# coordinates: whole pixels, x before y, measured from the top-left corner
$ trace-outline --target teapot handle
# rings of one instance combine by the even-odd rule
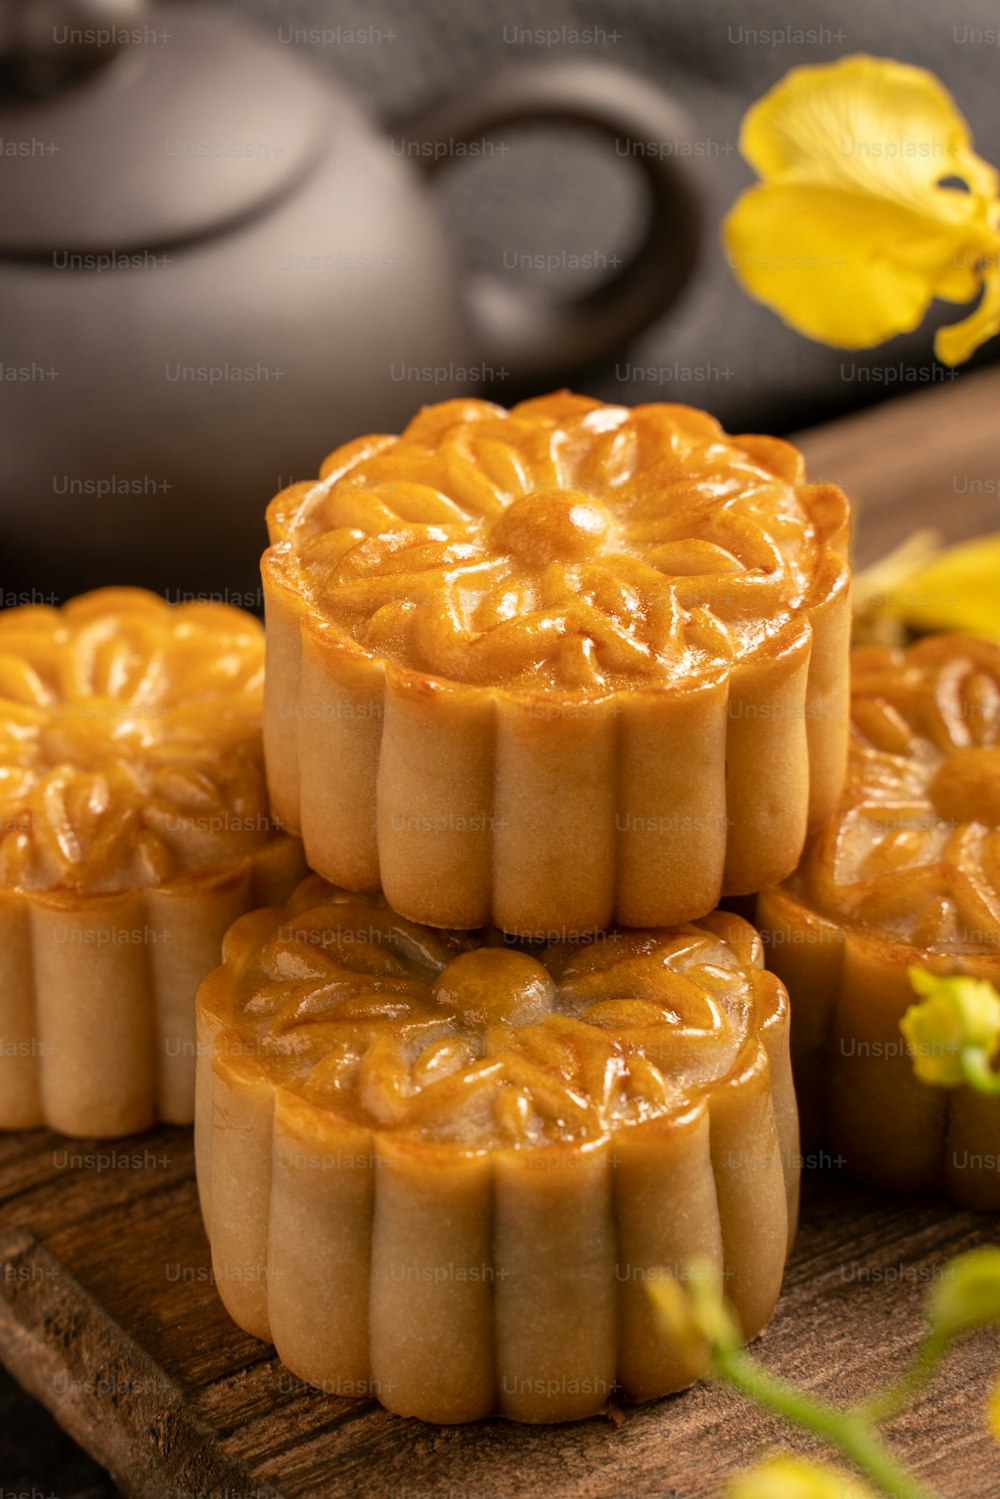
[[[469,276],[466,291],[478,359],[524,386],[541,386],[609,356],[668,310],[682,292],[695,264],[701,229],[700,193],[682,145],[691,140],[692,121],[668,96],[638,74],[605,63],[524,64],[489,79],[400,127],[395,133],[430,176],[446,165],[454,147],[514,122],[566,121],[591,127],[627,148],[644,171],[651,209],[642,243],[612,277],[585,296],[563,303],[509,287],[493,276]]]

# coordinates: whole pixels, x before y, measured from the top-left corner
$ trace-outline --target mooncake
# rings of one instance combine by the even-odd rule
[[[927,637],[909,649],[859,648],[852,655],[852,731],[847,784],[836,813],[810,843],[800,867],[789,880],[760,894],[757,912],[771,967],[787,985],[792,1005],[792,1045],[806,1147],[821,1145],[851,1173],[876,1185],[914,1192],[945,1192],[960,1204],[993,1209],[1000,1207],[1000,1106],[964,1086],[946,1092],[918,1080],[898,1023],[915,997],[906,972],[914,964],[942,974],[965,973],[1000,984],[1000,646],[964,635]]]
[[[220,959],[222,936],[237,915],[264,901],[285,899],[305,871],[300,844],[273,822],[267,802],[260,729],[264,650],[260,623],[238,609],[206,602],[169,605],[155,594],[110,588],[78,597],[64,607],[26,606],[0,613],[0,1128],[47,1126],[74,1135],[113,1136],[144,1128],[157,1119],[188,1124],[193,1118],[195,1058],[194,1008],[198,982]]]
[[[266,759],[272,802],[283,825],[302,836],[310,866],[343,888],[384,892],[394,908],[413,920],[455,929],[492,925],[529,938],[555,929],[570,936],[611,925],[658,926],[700,917],[726,895],[748,894],[794,870],[807,832],[832,810],[842,784],[846,756],[849,628],[848,506],[839,489],[805,482],[801,455],[786,442],[762,436],[728,437],[709,415],[680,405],[650,404],[632,410],[561,392],[510,409],[472,399],[424,408],[401,436],[364,436],[329,455],[316,482],[293,485],[271,501],[262,570],[267,614]]]
[[[381,897],[337,890],[315,875],[303,882],[290,905],[243,915],[226,936],[223,962],[200,988],[196,1142],[198,1179],[217,1288],[238,1325],[273,1345],[292,1373],[337,1396],[377,1396],[389,1410],[445,1424],[497,1413],[526,1422],[563,1421],[596,1413],[612,1399],[649,1400],[691,1382],[690,1365],[658,1330],[649,1281],[705,1256],[720,1269],[747,1336],[757,1334],[772,1314],[796,1217],[799,1169],[796,1110],[787,1051],[787,995],[764,966],[759,936],[742,918],[722,911],[666,930],[610,929],[591,940],[515,941],[495,930],[434,930],[399,917]]]

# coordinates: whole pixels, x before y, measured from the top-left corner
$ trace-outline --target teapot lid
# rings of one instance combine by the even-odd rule
[[[328,87],[292,54],[215,12],[185,12],[172,7],[143,11],[101,28],[51,24],[58,6],[46,6],[46,37],[26,39],[27,60],[48,84],[48,92],[34,97],[8,87],[11,57],[4,58],[0,91],[0,251],[36,255],[54,252],[118,252],[159,246],[204,235],[256,209],[292,185],[316,160],[332,134],[333,97]],[[85,66],[66,61],[81,46],[89,49]],[[66,11],[80,23],[79,5]]]

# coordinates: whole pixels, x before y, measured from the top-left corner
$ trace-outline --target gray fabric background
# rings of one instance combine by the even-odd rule
[[[808,342],[741,291],[723,257],[718,238],[720,219],[753,175],[733,147],[744,110],[791,67],[864,51],[930,67],[950,89],[970,123],[980,155],[1000,167],[999,47],[965,39],[976,31],[998,33],[1000,13],[994,0],[894,0],[813,0],[799,7],[772,0],[419,0],[239,0],[231,8],[272,34],[365,26],[382,34],[381,42],[315,46],[293,41],[323,70],[361,97],[375,116],[390,126],[518,59],[601,58],[637,69],[672,94],[694,118],[697,137],[711,153],[695,162],[706,206],[706,235],[699,270],[680,303],[618,360],[575,384],[606,399],[656,399],[650,388],[619,379],[625,365],[712,366],[732,373],[709,382],[665,387],[662,397],[708,406],[730,426],[789,430],[882,397],[885,384],[851,377],[854,365],[905,365],[944,380],[931,352],[933,327],[962,317],[963,309],[937,307],[920,330],[867,353],[845,353]],[[573,295],[591,284],[590,272],[504,270],[502,247],[527,252],[626,253],[642,226],[643,189],[633,165],[581,131],[526,127],[511,135],[511,151],[487,160],[455,162],[439,181],[442,204],[472,266],[513,278],[524,273],[553,295]],[[604,44],[540,46],[510,42],[514,31],[565,27],[605,32]],[[816,40],[755,44],[747,34],[792,27],[808,31]],[[998,357],[999,341],[980,352],[977,364]]]

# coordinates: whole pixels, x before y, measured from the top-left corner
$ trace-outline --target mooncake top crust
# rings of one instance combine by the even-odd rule
[[[306,608],[358,652],[441,682],[588,698],[723,677],[743,658],[784,651],[802,633],[809,612],[846,586],[847,503],[838,489],[805,483],[802,456],[790,443],[764,436],[728,437],[710,415],[682,405],[649,404],[629,409],[561,391],[506,409],[481,400],[454,400],[426,407],[399,436],[363,436],[330,454],[316,482],[294,485],[271,501],[265,568],[300,595]]]
[[[932,636],[906,649],[864,647],[852,653],[852,721],[847,781],[835,814],[808,847],[803,862],[784,888],[818,913],[848,927],[867,930],[893,941],[933,952],[992,952],[1000,948],[1000,646],[967,635]]]
[[[680,1113],[759,1058],[761,1029],[784,1013],[784,990],[763,968],[761,939],[747,922],[725,911],[667,930],[610,930],[589,941],[514,942],[495,931],[447,932],[409,922],[392,911],[381,897],[344,893],[314,875],[302,884],[289,906],[252,913],[235,924],[226,939],[224,968],[202,988],[202,1001],[215,1003],[224,976],[226,1042],[278,1086],[346,1123],[468,1149],[595,1142],[623,1128]]]
[[[84,896],[154,886],[224,866],[252,854],[277,833],[268,810],[260,732],[264,663],[264,634],[259,622],[239,609],[213,602],[170,603],[140,589],[103,589],[76,598],[61,608],[29,605],[0,613],[0,886],[32,892],[76,892]]]

